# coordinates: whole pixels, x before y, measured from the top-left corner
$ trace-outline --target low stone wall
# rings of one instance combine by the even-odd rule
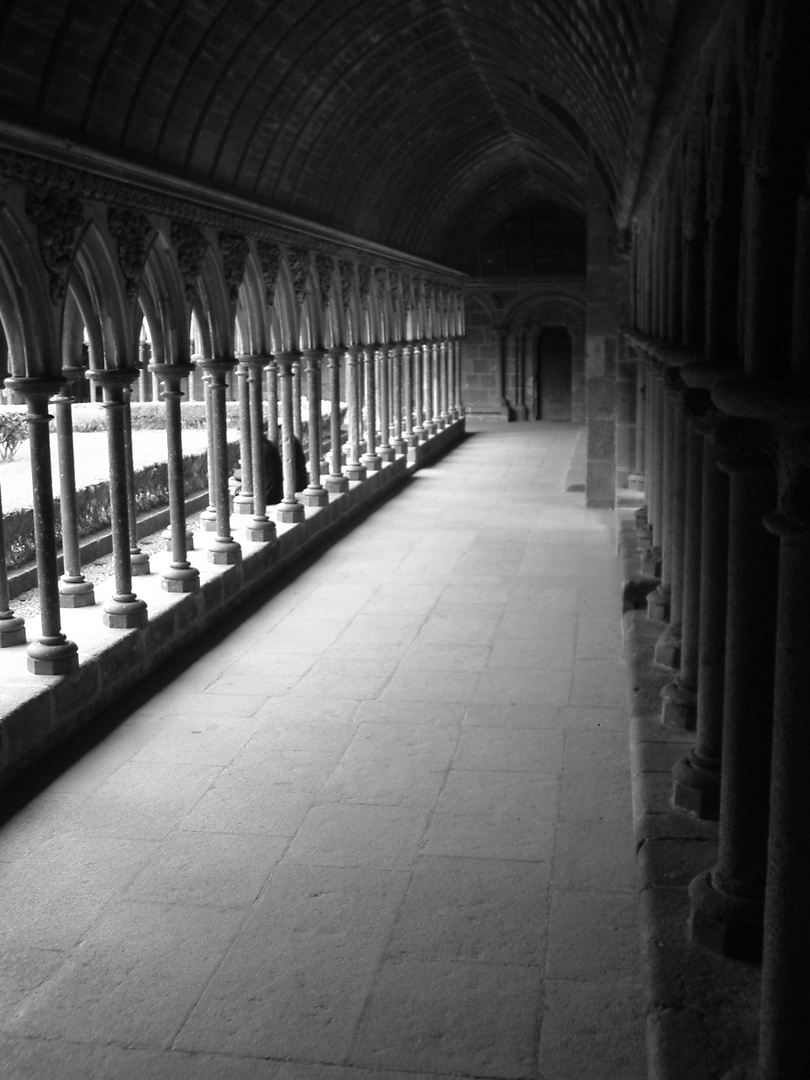
[[[327,542],[350,521],[367,512],[379,500],[395,492],[413,472],[435,460],[465,437],[464,420],[459,420],[405,456],[400,456],[363,481],[351,483],[348,493],[331,496],[327,507],[306,509],[306,519],[298,525],[280,525],[275,543],[252,543],[241,539],[244,557],[239,565],[222,567],[207,563],[205,549],[189,551],[189,559],[200,569],[201,587],[197,593],[174,594],[163,591],[158,573],[136,578],[137,593],[148,604],[149,620],[144,629],[112,630],[103,626],[99,607],[105,598],[102,588],[96,588],[98,603],[92,607],[63,610],[63,630],[80,647],[80,670],[74,675],[54,677],[28,674],[24,644],[0,650],[0,784],[9,783],[83,728],[107,708],[119,702],[152,671],[264,589],[268,589],[291,566]]]

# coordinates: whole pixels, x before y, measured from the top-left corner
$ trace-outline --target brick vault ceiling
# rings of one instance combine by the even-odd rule
[[[625,184],[652,0],[276,0],[5,0],[0,6],[0,117],[248,197],[416,254],[459,265],[469,242],[508,214],[539,198],[583,210],[590,156],[616,205]]]

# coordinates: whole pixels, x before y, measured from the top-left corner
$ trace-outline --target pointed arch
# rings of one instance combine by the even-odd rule
[[[0,318],[7,345],[9,374],[20,377],[58,375],[61,371],[61,353],[58,345],[57,318],[49,298],[47,277],[41,262],[34,255],[37,249],[36,238],[9,204],[0,202]]]

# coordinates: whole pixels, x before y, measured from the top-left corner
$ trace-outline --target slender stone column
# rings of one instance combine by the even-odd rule
[[[451,419],[449,407],[449,377],[448,364],[449,360],[448,343],[447,339],[442,339],[439,345],[440,355],[440,417],[443,427],[449,426]]]
[[[807,977],[807,959],[810,954],[810,785],[806,774],[810,756],[810,729],[807,712],[807,676],[810,653],[810,615],[807,608],[810,595],[810,426],[783,430],[781,448],[782,495],[778,512],[766,517],[766,526],[780,538],[778,605],[774,702],[774,727],[767,884],[765,905],[758,1076],[763,1080],[789,1080],[810,1075],[810,1046],[806,1020],[810,1013],[810,984]]]
[[[199,590],[199,571],[187,560],[187,529],[185,517],[185,498],[183,468],[181,402],[183,395],[181,388],[183,379],[187,377],[190,369],[181,365],[154,364],[149,369],[154,378],[161,378],[163,386],[162,390],[166,419],[168,489],[170,518],[169,533],[171,561],[161,574],[161,587],[168,592],[189,593]]]
[[[245,538],[252,542],[275,542],[277,534],[275,523],[268,518],[266,511],[267,505],[266,496],[267,484],[264,429],[262,412],[263,406],[263,373],[267,358],[259,354],[242,357],[242,364],[247,369],[248,405],[250,416],[250,454],[252,465],[253,497],[253,514],[245,529]]]
[[[267,398],[267,436],[274,445],[279,446],[279,415],[278,392],[278,366],[274,358],[270,357],[266,362]]]
[[[203,370],[202,382],[207,421],[207,466],[209,501],[208,506],[202,512],[200,516],[200,528],[204,531],[217,532],[217,492],[216,488],[217,482],[216,452],[214,430],[211,420],[212,415],[211,394],[211,377],[204,369],[204,361],[197,359],[197,366]]]
[[[302,402],[302,373],[301,354],[295,351],[291,369],[293,434],[299,441],[303,441]]]
[[[2,498],[0,491],[0,649],[26,643],[26,633],[24,619],[11,611],[6,557],[6,550],[3,523]]]
[[[428,434],[425,423],[424,400],[423,396],[424,382],[424,371],[423,366],[424,358],[422,342],[414,342],[413,347],[413,383],[414,405],[414,420],[413,433],[415,438],[414,445],[425,440]]]
[[[429,437],[435,435],[437,430],[434,418],[433,389],[434,385],[433,368],[433,353],[432,342],[425,340],[422,345],[423,361],[423,396],[424,418],[423,424],[425,435]]]
[[[233,512],[240,515],[252,514],[254,510],[252,454],[252,437],[247,366],[242,359],[236,370],[239,411],[240,448],[240,467],[241,479],[239,492],[233,497]]]
[[[463,359],[463,340],[460,336],[456,341],[456,403],[457,419],[461,419],[464,413],[462,373]]]
[[[341,408],[341,359],[346,351],[337,347],[326,350],[327,366],[329,377],[331,411],[330,416],[330,471],[324,481],[325,489],[331,494],[345,493],[349,488],[348,480],[343,471]]]
[[[56,422],[60,491],[60,508],[64,570],[59,582],[59,599],[61,607],[68,608],[91,606],[95,604],[94,585],[86,580],[81,570],[80,541],[79,535],[72,420],[72,405],[75,401],[72,391],[74,381],[84,377],[84,368],[62,369],[66,380],[61,393],[51,400]]]
[[[761,954],[766,858],[774,681],[778,540],[764,529],[761,521],[776,505],[776,485],[773,467],[761,449],[767,438],[759,424],[736,418],[721,420],[713,434],[720,462],[730,473],[728,581],[719,845],[717,865],[694,879],[690,886],[692,940],[726,955],[753,961]]]
[[[441,367],[440,344],[437,340],[431,343],[432,367],[432,401],[433,415],[432,420],[434,428],[436,432],[442,430],[443,425],[440,413],[441,409],[440,394],[441,396]]]
[[[132,591],[130,524],[130,492],[128,476],[131,470],[126,451],[127,395],[136,371],[120,369],[104,369],[94,372],[94,380],[103,390],[106,419],[110,482],[110,503],[115,589],[114,596],[103,605],[103,621],[106,626],[117,629],[126,629],[144,627],[148,620],[147,604]]]
[[[674,405],[663,383],[660,394],[660,428],[658,471],[656,486],[656,516],[654,541],[661,550],[661,578],[659,586],[648,596],[648,618],[667,622],[670,614],[671,586],[671,569],[673,472],[674,454]],[[665,369],[663,379],[667,378]]]
[[[368,471],[378,471],[383,463],[376,449],[376,379],[375,374],[377,345],[371,344],[364,347],[365,393],[366,425],[366,450],[361,459],[363,464]]]
[[[665,725],[691,731],[695,730],[697,718],[697,686],[699,657],[700,567],[703,458],[703,437],[692,422],[694,416],[701,416],[707,403],[705,396],[698,391],[689,390],[683,395],[682,405],[687,417],[686,432],[685,494],[683,518],[683,542],[679,674],[662,691],[663,704],[662,719]]]
[[[691,811],[703,820],[717,820],[719,812],[725,674],[724,669],[725,650],[728,562],[728,518],[729,484],[728,473],[718,468],[716,455],[709,436],[716,414],[707,418],[703,425],[702,490],[700,572],[699,648],[696,705],[696,738],[693,750],[673,767],[673,801],[676,806]]]
[[[305,520],[305,510],[303,504],[296,499],[295,454],[293,416],[293,367],[300,354],[291,352],[276,352],[275,357],[278,368],[279,378],[281,429],[281,452],[283,472],[283,497],[276,507],[277,521],[281,523],[295,523]]]
[[[308,416],[309,484],[301,495],[301,500],[305,506],[316,507],[328,505],[329,500],[328,492],[321,483],[320,475],[321,455],[321,388],[320,373],[323,350],[309,349],[302,352],[302,357],[307,379]]]
[[[206,358],[198,362],[208,377],[208,423],[213,452],[213,490],[215,494],[216,535],[208,547],[208,561],[218,565],[234,565],[241,561],[241,546],[233,538],[230,531],[230,513],[228,479],[228,455],[226,410],[227,376],[233,367],[233,361],[226,359],[216,359]],[[212,487],[211,475],[209,481],[209,491]]]
[[[401,353],[403,420],[402,438],[405,445],[405,450],[414,446],[418,443],[418,437],[414,431],[414,408],[413,404],[414,384],[413,365],[414,349],[411,342],[405,341],[402,346]]]
[[[645,483],[646,499],[646,548],[642,556],[642,571],[652,576],[659,576],[661,555],[660,542],[661,526],[660,503],[660,488],[661,474],[660,465],[662,453],[662,417],[661,413],[662,377],[660,369],[652,361],[648,361],[646,367],[646,382],[647,390],[646,401],[647,417],[646,428],[647,434]]]
[[[687,468],[686,421],[683,411],[681,397],[683,386],[678,370],[671,367],[668,371],[668,392],[672,431],[671,435],[672,460],[669,472],[671,488],[668,510],[669,532],[669,623],[656,643],[655,661],[662,666],[676,669],[680,666],[681,652],[683,588],[684,582],[683,570],[684,554]]]
[[[66,638],[61,629],[55,528],[49,431],[48,401],[63,385],[60,378],[11,377],[6,379],[6,386],[14,392],[24,396],[28,405],[29,435],[38,590],[42,636],[28,646],[28,670],[34,674],[53,675],[70,674],[78,669],[78,651],[75,643]]]
[[[149,556],[139,548],[137,530],[137,500],[132,433],[131,406],[131,386],[124,391],[124,445],[130,548],[130,571],[132,576],[146,576],[151,572]]]
[[[403,369],[406,346],[401,343],[396,343],[391,350],[393,383],[392,389],[393,409],[393,435],[392,444],[395,454],[403,454],[407,452],[408,446],[407,440],[403,433],[404,423],[407,423],[407,415],[403,416]]]
[[[348,480],[357,481],[365,479],[367,474],[366,468],[360,461],[360,446],[361,412],[359,401],[358,385],[362,378],[362,370],[359,365],[359,348],[351,346],[346,349],[346,393],[348,405],[348,426],[347,459],[343,470]]]
[[[381,462],[390,462],[395,460],[396,452],[390,441],[390,356],[391,346],[387,343],[382,343],[379,352],[379,376],[380,426],[380,443],[377,449]]]
[[[138,390],[138,401],[145,402],[151,399],[151,382],[148,368],[151,350],[147,341],[139,341],[139,373],[137,382]]]
[[[628,478],[628,487],[635,490],[645,491],[645,449],[647,409],[646,400],[646,378],[645,365],[639,356],[636,363],[636,398],[635,451],[633,471]]]

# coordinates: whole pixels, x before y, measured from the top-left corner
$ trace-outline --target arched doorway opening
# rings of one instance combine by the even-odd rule
[[[570,422],[572,418],[572,337],[566,326],[547,326],[538,334],[534,361],[535,395],[535,419]]]

